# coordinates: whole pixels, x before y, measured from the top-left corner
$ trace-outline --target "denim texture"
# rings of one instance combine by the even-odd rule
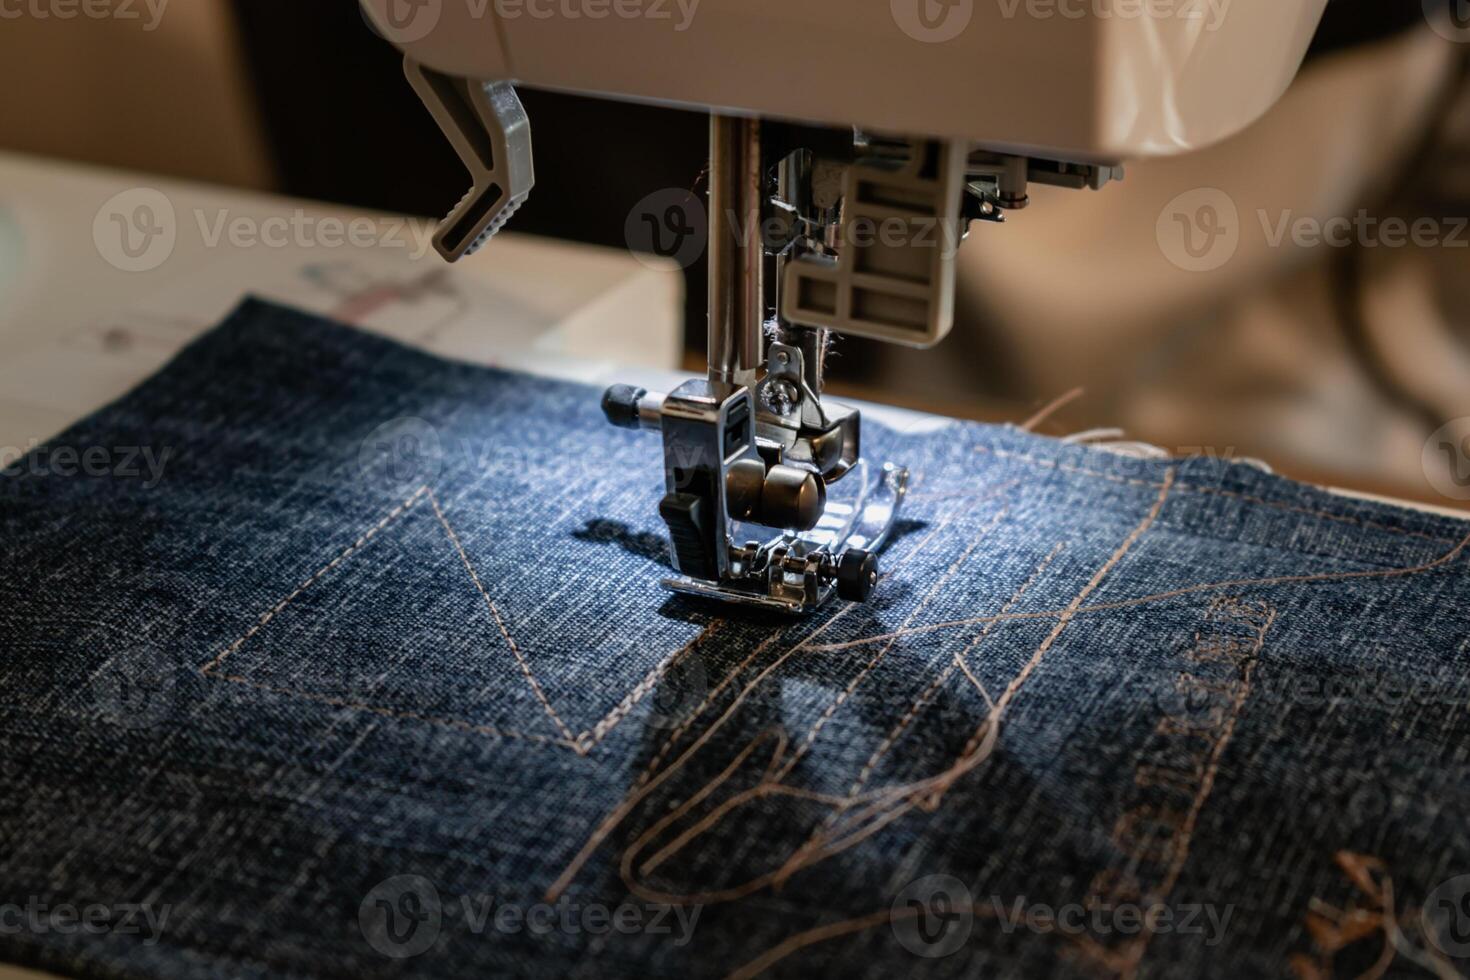
[[[252,300],[136,392],[74,427],[0,478],[0,731],[0,904],[135,903],[169,911],[158,933],[11,928],[0,909],[0,958],[82,976],[719,976],[747,967],[777,975],[1329,976],[1374,966],[1408,977],[1450,962],[1470,928],[1452,879],[1470,872],[1466,522],[1342,498],[1221,459],[1139,460],[984,424],[907,435],[867,423],[868,455],[910,465],[915,483],[874,600],[789,619],[722,608],[665,593],[659,439],[606,425],[594,389],[444,361],[362,333]],[[153,447],[162,475],[60,475],[58,447]],[[1038,908],[1177,909],[1175,921],[1049,929]],[[513,923],[550,900],[556,926]],[[1190,908],[1207,932],[1180,928]]]

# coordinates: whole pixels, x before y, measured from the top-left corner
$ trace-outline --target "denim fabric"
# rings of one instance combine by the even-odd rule
[[[1465,522],[1344,499],[1220,459],[1138,460],[987,425],[908,435],[868,423],[868,453],[911,465],[916,481],[874,600],[788,620],[666,594],[658,438],[608,427],[592,389],[439,360],[359,332],[251,301],[140,389],[42,447],[0,479],[0,705],[0,958],[82,976],[717,976],[736,971],[867,976],[1334,975],[1386,963],[1390,975],[1424,975],[1470,950],[1470,735]],[[162,470],[122,466],[125,447],[148,447]],[[57,912],[102,906],[92,929]]]

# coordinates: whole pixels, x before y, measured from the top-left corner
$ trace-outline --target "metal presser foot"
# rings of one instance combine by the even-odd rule
[[[875,467],[858,458],[840,464],[842,494],[829,492],[829,482],[816,468],[784,462],[781,444],[759,437],[754,395],[744,386],[721,396],[707,380],[690,380],[665,396],[621,384],[607,389],[602,405],[611,423],[628,428],[657,428],[663,433],[666,488],[659,510],[669,530],[678,576],[662,582],[673,591],[786,612],[801,613],[826,603],[834,591],[844,600],[866,601],[878,580],[877,553],[890,535],[907,490],[908,470],[890,463]],[[859,415],[850,411],[838,424],[855,452]]]
[[[871,465],[860,457],[860,413],[822,400],[823,366],[828,346],[828,328],[783,315],[778,290],[766,290],[768,268],[772,287],[783,269],[809,253],[810,276],[831,271],[820,249],[836,239],[841,207],[812,195],[832,193],[835,169],[814,166],[812,154],[777,138],[763,150],[759,121],[715,116],[712,122],[709,212],[709,374],[664,394],[616,384],[603,396],[603,408],[612,425],[660,431],[663,443],[666,491],[658,508],[668,529],[678,576],[663,583],[674,591],[786,612],[804,612],[825,603],[833,593],[852,601],[866,601],[878,582],[877,553],[890,534],[907,488],[908,470],[891,464]],[[801,288],[820,298],[820,285]]]

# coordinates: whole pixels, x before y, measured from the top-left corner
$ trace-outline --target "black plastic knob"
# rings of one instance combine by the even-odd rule
[[[877,556],[869,552],[856,549],[849,549],[840,556],[837,567],[836,584],[838,595],[844,599],[856,602],[864,602],[872,595],[878,579],[878,567]]]
[[[647,393],[646,389],[626,384],[615,384],[605,390],[601,403],[602,409],[609,422],[614,426],[630,429],[639,429],[639,402]]]

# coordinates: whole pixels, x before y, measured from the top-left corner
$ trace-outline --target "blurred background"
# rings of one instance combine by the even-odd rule
[[[1295,477],[1382,494],[1461,507],[1470,489],[1470,228],[1470,29],[1465,0],[1332,0],[1307,62],[1284,101],[1244,133],[1200,153],[1128,165],[1126,180],[1097,192],[1033,188],[1032,205],[1001,226],[976,225],[963,250],[957,327],[940,349],[923,353],[843,340],[831,370],[832,390],[961,417],[1017,422],[1069,392],[1072,396],[1040,428],[1055,435],[1111,428],[1174,453],[1258,458]],[[24,16],[25,0],[9,0],[0,35],[0,150],[416,215],[443,215],[463,192],[466,180],[452,152],[403,80],[398,54],[367,27],[354,0],[175,0],[154,23],[123,20]],[[537,188],[511,227],[520,233],[625,248],[625,220],[638,201],[660,188],[698,188],[707,150],[705,116],[525,90],[536,139]],[[701,260],[685,270],[687,365],[702,370],[705,268]],[[1229,232],[1202,260],[1180,239],[1204,202]],[[1398,236],[1391,218],[1417,233]]]

